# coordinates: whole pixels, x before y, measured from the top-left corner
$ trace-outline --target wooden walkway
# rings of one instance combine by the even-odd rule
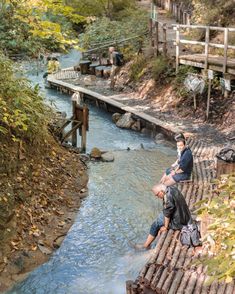
[[[169,138],[173,137],[175,133],[185,131],[181,128],[180,128],[170,121],[166,122],[147,114],[133,107],[124,104],[118,101],[116,101],[114,96],[107,96],[103,95],[91,90],[84,87],[77,86],[65,81],[73,79],[77,77],[78,73],[71,69],[67,69],[59,72],[53,75],[49,75],[47,80],[50,86],[62,92],[70,94],[75,93],[79,93],[83,95],[83,99],[87,99],[93,101],[98,106],[105,109],[110,112],[115,112],[124,113],[128,112],[138,119],[140,119],[142,124],[152,131],[153,135],[155,135],[160,132]]]
[[[206,269],[201,265],[197,266],[192,264],[192,260],[197,260],[200,256],[206,253],[206,248],[200,253],[195,253],[193,248],[189,248],[186,246],[182,246],[179,240],[179,231],[170,230],[161,234],[154,250],[150,258],[146,264],[141,270],[135,282],[127,281],[127,294],[152,294],[150,293],[187,294],[235,294],[235,281],[229,284],[214,282],[209,286],[205,284],[206,276]],[[215,154],[219,151],[220,147],[211,147],[206,145],[202,142],[189,139],[188,143],[193,153],[195,162],[194,167],[194,174],[192,182],[179,184],[178,186],[185,198],[191,210],[193,210],[195,203],[210,195],[210,181],[215,175]]]

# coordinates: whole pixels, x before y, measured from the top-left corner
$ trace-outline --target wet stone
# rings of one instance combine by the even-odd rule
[[[114,156],[111,152],[107,152],[107,153],[102,154],[101,160],[104,162],[113,162],[114,160]]]

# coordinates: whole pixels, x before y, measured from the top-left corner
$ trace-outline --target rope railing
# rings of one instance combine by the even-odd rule
[[[103,45],[99,47],[90,49],[83,52],[82,51],[83,56],[89,54],[94,53],[98,51],[98,52],[109,47],[114,45],[117,46],[118,44],[127,42],[135,39],[142,38],[142,37],[147,35],[148,34],[148,30],[146,30],[143,34],[134,36],[128,38],[117,40],[113,40],[109,42],[108,42]]]

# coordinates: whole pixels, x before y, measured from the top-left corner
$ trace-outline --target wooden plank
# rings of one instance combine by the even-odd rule
[[[149,263],[153,263],[157,261],[156,260],[162,247],[162,243],[163,244],[166,237],[168,233],[168,231],[166,231],[162,233],[159,238],[156,246],[150,259],[149,258]]]
[[[183,278],[182,278],[181,282],[177,291],[177,294],[182,294],[186,293],[185,290],[185,289],[187,286],[188,281],[191,275],[191,271],[186,271],[184,274]]]
[[[176,273],[174,272],[176,271],[171,271],[164,283],[161,290],[161,293],[164,294],[168,293],[171,286],[171,285]]]
[[[204,64],[203,62],[199,62],[183,59],[185,58],[180,57],[179,60],[179,64],[187,65],[200,68],[204,68]],[[222,67],[222,63],[221,66],[217,66],[209,64],[209,67],[208,68],[215,71],[221,72],[223,71]],[[227,73],[229,73],[233,75],[235,75],[235,69],[227,67]]]
[[[147,272],[146,273],[145,277],[144,278],[144,284],[147,286],[149,286],[151,283],[152,278],[156,270],[156,264],[151,264]]]
[[[156,290],[157,292],[161,292],[162,287],[164,284],[164,283],[166,280],[169,274],[167,267],[166,269],[165,267],[164,271],[163,271],[161,276],[156,286]]]
[[[170,229],[168,232],[167,236],[163,244],[157,259],[156,262],[158,264],[162,264],[165,258],[168,247],[172,239],[174,232],[175,231]]]
[[[170,288],[168,294],[175,294],[179,293],[177,292],[178,290],[178,286],[180,285],[182,278],[184,274],[185,273],[181,270],[177,270],[176,274],[173,280]]]
[[[160,278],[162,274],[165,269],[165,268],[164,266],[160,266],[154,275],[154,276],[151,282],[151,287],[152,289],[156,289],[156,286],[159,281]]]

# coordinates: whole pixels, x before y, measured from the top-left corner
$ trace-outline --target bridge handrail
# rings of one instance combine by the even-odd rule
[[[209,47],[213,47],[223,49],[224,51],[223,72],[224,73],[226,73],[227,69],[227,62],[228,56],[227,58],[228,49],[230,49],[235,50],[235,46],[234,45],[230,45],[228,44],[229,40],[229,32],[235,32],[235,28],[227,27],[217,27],[213,26],[197,25],[189,25],[175,24],[174,23],[173,28],[176,32],[176,43],[175,41],[176,49],[176,71],[178,71],[179,64],[180,44],[200,45],[205,47],[204,51],[205,57],[204,69],[208,69]],[[205,41],[188,40],[180,38],[180,29],[186,29],[184,28],[191,29],[203,29],[206,31],[205,34]],[[211,30],[222,31],[224,34],[224,43],[222,44],[211,43],[210,40],[210,32]]]

